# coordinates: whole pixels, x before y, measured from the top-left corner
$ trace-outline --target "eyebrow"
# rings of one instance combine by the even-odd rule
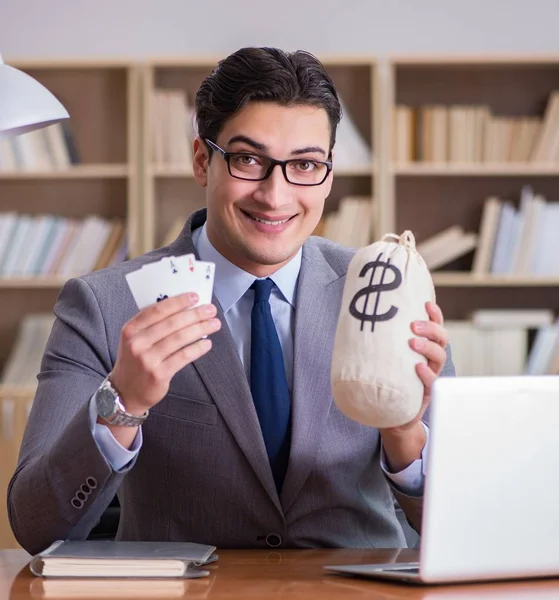
[[[268,148],[265,144],[258,142],[247,136],[243,135],[235,135],[228,141],[227,146],[228,146],[236,142],[242,142],[252,147],[259,152],[268,152]],[[309,146],[291,151],[291,155],[301,155],[314,152],[327,156],[327,152],[322,148],[318,146]]]

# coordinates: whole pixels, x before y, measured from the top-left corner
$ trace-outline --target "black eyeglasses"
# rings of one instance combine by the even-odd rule
[[[306,186],[315,186],[323,184],[332,169],[332,161],[321,161],[305,158],[290,159],[283,161],[277,160],[267,156],[245,152],[227,152],[209,139],[203,138],[208,146],[221,154],[227,164],[229,173],[234,178],[251,181],[262,181],[269,177],[276,166],[280,164],[285,180],[293,185]]]

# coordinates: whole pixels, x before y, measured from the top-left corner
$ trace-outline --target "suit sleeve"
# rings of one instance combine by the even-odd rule
[[[392,481],[387,478],[391,487],[394,496],[397,502],[404,512],[409,523],[414,530],[421,534],[421,526],[423,503],[423,494],[416,496],[406,494],[396,487]],[[455,376],[455,369],[452,360],[450,345],[447,345],[446,350],[447,356],[446,361],[440,376]],[[423,421],[429,426],[429,407],[424,416]],[[424,470],[424,465],[421,466]]]
[[[121,472],[114,471],[97,446],[90,423],[89,403],[92,396],[112,367],[106,332],[106,324],[92,289],[84,279],[72,279],[63,287],[54,309],[56,319],[43,357],[37,390],[24,434],[17,467],[8,488],[8,516],[16,539],[31,555],[41,551],[58,539],[85,539],[96,524],[114,496],[125,474],[136,463],[134,458]]]

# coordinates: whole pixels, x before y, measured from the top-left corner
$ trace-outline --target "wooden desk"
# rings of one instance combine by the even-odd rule
[[[559,598],[559,579],[502,583],[421,587],[392,583],[378,583],[371,580],[361,580],[324,574],[322,565],[376,562],[398,562],[418,559],[415,550],[293,550],[277,552],[269,551],[221,551],[219,562],[209,568],[211,575],[203,579],[191,580],[154,581],[98,580],[93,581],[45,580],[33,577],[26,567],[29,557],[25,552],[14,550],[0,551],[0,599],[23,600],[44,598],[87,599],[103,598],[107,600],[159,598],[184,598],[190,600],[235,599],[250,600],[255,599],[276,600],[299,599],[310,600],[353,599],[382,600],[418,599],[429,600],[538,600]]]

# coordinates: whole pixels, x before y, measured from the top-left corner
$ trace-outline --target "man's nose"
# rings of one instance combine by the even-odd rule
[[[276,164],[268,178],[262,181],[259,190],[258,199],[263,202],[267,203],[271,207],[276,207],[281,206],[287,203],[292,192],[290,183],[285,179],[281,165]]]

